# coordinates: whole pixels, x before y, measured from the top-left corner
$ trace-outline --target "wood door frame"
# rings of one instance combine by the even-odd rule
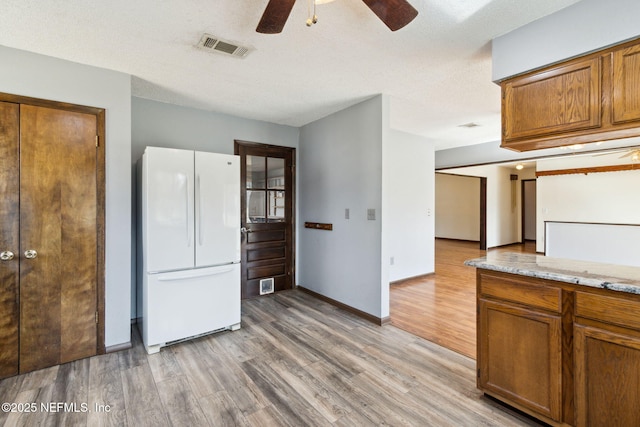
[[[487,250],[487,177],[480,177],[480,235],[479,250]]]
[[[105,354],[105,346],[105,222],[106,200],[106,163],[105,159],[106,147],[106,136],[105,109],[101,108],[85,106],[62,102],[35,98],[5,93],[0,92],[0,101],[18,104],[26,104],[35,106],[95,115],[98,135],[96,158],[96,235],[97,251],[96,286],[98,319],[96,327],[97,354]]]
[[[286,150],[291,151],[291,172],[292,176],[291,187],[291,219],[289,227],[289,231],[291,234],[291,244],[290,251],[291,257],[290,268],[292,289],[297,288],[296,275],[296,202],[296,151],[295,147],[291,147],[274,145],[242,140],[234,140],[234,154],[238,155],[240,147],[242,146],[250,148],[265,149]],[[245,215],[245,212],[241,212],[241,215]],[[241,192],[246,189],[241,188]],[[242,250],[243,254],[244,257],[244,250]]]
[[[525,199],[525,183],[531,181],[535,182],[538,180],[534,179],[525,179],[521,180],[521,201],[520,205],[521,211],[521,237],[520,242],[524,244],[526,240],[525,237]],[[537,230],[537,224],[536,226],[536,232]]]

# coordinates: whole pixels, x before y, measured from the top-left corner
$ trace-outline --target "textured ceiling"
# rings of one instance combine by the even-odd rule
[[[307,28],[308,0],[298,0],[281,35],[263,35],[254,31],[268,0],[1,0],[0,5],[0,45],[21,49],[131,74],[133,95],[140,97],[286,125],[301,126],[382,92],[391,98],[391,126],[396,129],[432,138],[437,149],[497,140],[500,136],[500,110],[499,87],[491,82],[491,39],[576,2],[569,0],[409,0],[419,12],[418,17],[405,28],[393,33],[359,0],[337,0],[317,7],[318,24]],[[240,59],[199,50],[195,46],[205,32],[255,49],[246,58]],[[457,127],[470,122],[482,125],[472,128]]]

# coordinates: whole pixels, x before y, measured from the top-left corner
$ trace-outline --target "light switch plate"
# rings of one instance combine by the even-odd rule
[[[376,219],[376,215],[375,210],[376,209],[370,208],[368,209],[367,210],[367,219],[370,220],[374,220]]]

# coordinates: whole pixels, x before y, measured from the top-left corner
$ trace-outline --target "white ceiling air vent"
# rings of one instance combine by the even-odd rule
[[[252,49],[248,47],[242,46],[226,40],[223,40],[215,36],[204,33],[197,45],[197,47],[203,50],[225,54],[240,58],[245,58]]]

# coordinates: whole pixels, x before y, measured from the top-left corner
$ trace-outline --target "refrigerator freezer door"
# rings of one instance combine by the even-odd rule
[[[223,266],[167,273],[147,275],[144,328],[143,332],[146,349],[155,346],[162,346],[166,343],[240,324],[240,264],[232,264]]]
[[[146,266],[146,272],[169,271],[194,267],[195,258],[194,233],[194,182],[194,151],[147,147],[143,157],[143,191],[143,235]]]
[[[213,153],[195,152],[195,220],[196,266],[200,267],[224,264],[240,261],[240,170],[239,156]]]

